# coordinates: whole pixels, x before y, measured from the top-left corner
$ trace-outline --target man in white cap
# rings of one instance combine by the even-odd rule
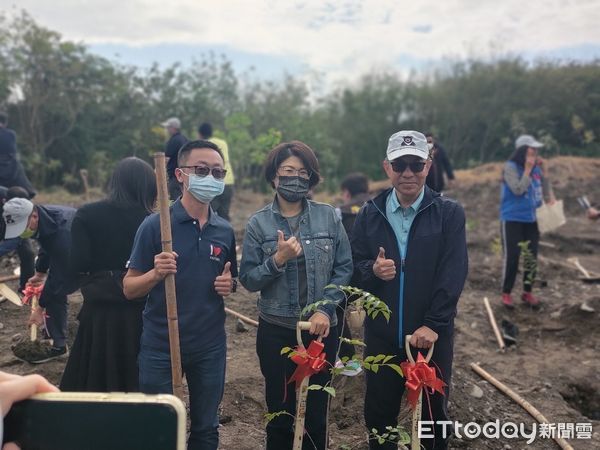
[[[181,187],[175,176],[175,169],[177,168],[178,152],[181,147],[189,141],[181,132],[181,123],[179,119],[175,117],[171,117],[161,124],[165,128],[169,138],[165,145],[165,155],[167,159],[167,170],[169,195],[172,200],[176,200],[181,194]]]
[[[47,330],[52,340],[52,346],[48,347],[45,354],[37,355],[35,360],[30,360],[31,363],[42,363],[66,355],[67,313],[67,294],[72,293],[78,286],[69,268],[71,241],[71,225],[76,209],[64,206],[48,206],[34,205],[31,201],[21,198],[14,198],[4,203],[3,214],[6,225],[5,239],[11,239],[19,236],[24,239],[31,238],[38,240],[40,247],[35,268],[35,275],[28,280],[28,285],[35,286],[44,285],[39,300],[39,307],[32,310],[29,322],[42,326],[45,320]]]
[[[413,348],[423,351],[435,344],[431,365],[446,384],[443,395],[437,392],[429,395],[430,407],[424,407],[422,420],[437,422],[433,428],[434,438],[423,437],[421,443],[427,448],[446,449],[448,436],[439,422],[448,420],[447,405],[453,354],[453,331],[456,306],[466,279],[468,263],[465,230],[465,214],[460,204],[424,186],[431,163],[426,136],[416,131],[400,131],[390,137],[383,167],[393,187],[366,203],[357,216],[351,237],[354,265],[353,285],[370,292],[384,301],[392,309],[389,322],[379,315],[376,319],[367,318],[365,325],[366,355],[396,355],[390,362],[398,364],[407,359],[404,342],[407,335],[412,335],[410,343]],[[366,370],[365,420],[368,430],[377,429],[379,436],[387,432],[385,427],[396,427],[406,380],[392,370],[380,370],[376,372]],[[377,439],[369,439],[370,449],[397,449],[397,443],[388,441],[380,445]]]

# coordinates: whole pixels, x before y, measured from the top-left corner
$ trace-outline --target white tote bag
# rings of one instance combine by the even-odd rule
[[[563,201],[559,200],[552,204],[544,203],[536,210],[537,222],[540,233],[550,232],[555,230],[566,223],[566,218],[564,214]]]

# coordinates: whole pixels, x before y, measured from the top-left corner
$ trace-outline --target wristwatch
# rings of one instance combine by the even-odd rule
[[[237,279],[233,278],[232,281],[232,285],[231,292],[234,293],[237,291],[238,281]]]

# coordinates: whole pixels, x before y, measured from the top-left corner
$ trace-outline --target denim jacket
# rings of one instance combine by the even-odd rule
[[[262,313],[284,317],[299,317],[301,312],[299,302],[297,265],[294,259],[290,260],[279,269],[272,258],[277,249],[278,230],[283,231],[286,240],[290,238],[291,232],[287,220],[282,216],[277,201],[273,202],[251,216],[246,227],[240,271],[240,281],[245,288],[252,292],[260,291],[258,307]],[[331,327],[336,325],[335,308],[344,297],[343,292],[333,288],[324,289],[328,285],[347,285],[352,275],[353,268],[350,244],[341,222],[332,206],[304,199],[299,225],[299,238],[306,260],[308,296],[306,305],[322,300],[331,300],[335,302],[322,305],[317,309],[329,316]]]

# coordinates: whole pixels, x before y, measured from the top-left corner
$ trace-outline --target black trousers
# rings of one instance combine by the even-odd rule
[[[400,376],[392,369],[382,366],[377,373],[366,369],[366,388],[364,414],[367,429],[370,433],[373,428],[377,429],[379,435],[384,434],[387,426],[396,427],[401,406],[401,400],[405,390],[405,378]],[[429,394],[429,403],[426,396],[423,392],[422,421],[448,421],[447,405],[451,380],[451,375],[453,355],[453,336],[440,335],[435,347],[430,366],[439,368],[437,375],[442,378],[447,385],[444,396],[438,393]],[[392,345],[376,337],[368,336],[365,356],[382,354],[389,355],[398,355],[388,362],[398,364],[407,359],[404,348],[399,349],[396,344]],[[442,437],[442,425],[434,425],[433,430],[434,438],[421,438],[421,444],[427,449],[447,449],[448,436]],[[387,442],[381,445],[370,434],[369,449],[376,449],[397,450],[397,443]],[[422,429],[428,433],[431,426]],[[423,357],[427,350],[422,349]],[[412,352],[416,360],[416,351]],[[429,410],[431,405],[431,417]]]
[[[530,223],[507,221],[501,221],[501,234],[503,249],[503,270],[502,293],[511,293],[514,286],[519,266],[519,261],[521,253],[521,245],[525,247],[528,254],[524,260],[523,265],[523,290],[526,292],[531,292],[536,277],[538,247],[540,234],[538,229],[537,222]],[[523,244],[528,241],[527,245]]]
[[[216,213],[221,217],[228,221],[230,221],[229,211],[233,195],[233,185],[225,185],[224,190],[222,194],[214,198],[211,202],[211,206]]]
[[[284,411],[295,417],[296,412],[296,395],[294,383],[287,383],[297,366],[294,362],[285,355],[280,354],[282,347],[293,347],[297,345],[296,331],[271,324],[260,318],[257,336],[257,352],[259,359],[261,371],[265,379],[265,391],[267,407],[269,413]],[[305,428],[307,432],[304,437],[303,444],[303,450],[322,450],[326,449],[328,394],[321,390],[308,392],[306,409]],[[294,419],[288,415],[280,415],[269,422],[266,427],[267,437],[266,450],[291,450],[293,445],[294,427]],[[338,341],[336,327],[332,327],[328,337],[324,339],[326,358],[330,365],[334,364]],[[310,376],[310,384],[326,385],[331,378],[329,370]],[[303,331],[302,336],[305,347],[316,337]]]

